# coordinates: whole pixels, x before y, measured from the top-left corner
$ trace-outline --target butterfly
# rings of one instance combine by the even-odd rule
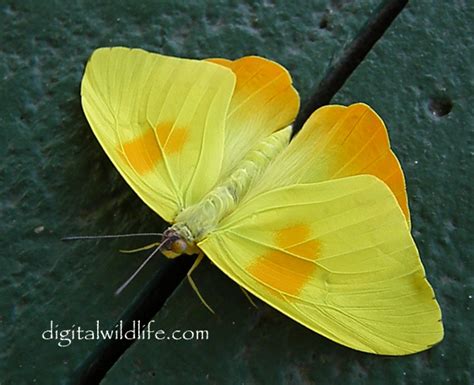
[[[243,288],[281,312],[310,329],[338,343],[360,351],[388,355],[404,355],[426,350],[443,339],[443,328],[440,309],[426,275],[410,230],[410,218],[403,172],[390,146],[386,128],[380,117],[366,104],[359,103],[348,106],[330,105],[317,109],[308,119],[299,133],[291,140],[292,127],[300,102],[288,71],[277,63],[258,56],[249,56],[235,60],[219,59],[193,60],[166,56],[137,49],[113,47],[96,49],[87,63],[81,86],[83,110],[96,137],[118,171],[143,201],[170,224],[152,255],[159,251],[171,259],[186,254],[198,254],[197,262],[206,256],[221,270]]]

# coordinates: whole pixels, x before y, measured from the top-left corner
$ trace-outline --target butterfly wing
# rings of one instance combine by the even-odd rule
[[[292,84],[291,76],[286,69],[277,63],[261,57],[253,56],[248,56],[233,61],[225,59],[206,59],[231,69],[236,77],[236,87],[230,105],[228,114],[226,118],[226,129],[224,147],[224,156],[221,174],[225,177],[251,149],[256,144],[275,131],[285,127],[292,123],[299,109],[299,96]]]
[[[255,192],[264,191],[270,187],[285,186],[297,183],[312,183],[354,175],[365,174],[371,174],[385,182],[393,192],[409,224],[410,218],[403,172],[395,155],[391,149],[386,128],[381,118],[367,104],[357,103],[348,107],[335,105],[325,106],[315,111],[304,125],[302,129],[292,140],[289,147],[267,170]]]
[[[403,355],[425,350],[442,339],[443,333],[440,310],[425,274],[404,216],[393,194],[385,184],[375,177],[368,175],[360,175],[318,183],[298,184],[271,189],[246,201],[235,211],[223,220],[218,229],[202,241],[198,245],[219,268],[240,285],[285,314],[313,330],[339,343],[364,352],[392,355]]]
[[[197,202],[212,188],[219,178],[223,158],[224,124],[235,84],[235,75],[227,68],[210,62],[173,58],[147,52],[143,50],[116,47],[96,49],[87,64],[81,87],[82,103],[85,114],[97,138],[113,163],[135,192],[154,210],[167,221],[171,223],[180,210]]]

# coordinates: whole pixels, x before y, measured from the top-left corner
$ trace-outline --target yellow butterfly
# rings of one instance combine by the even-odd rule
[[[404,355],[427,349],[444,338],[441,314],[410,233],[410,219],[403,173],[390,147],[386,129],[381,119],[369,106],[360,103],[349,106],[330,105],[316,110],[290,143],[291,125],[299,108],[299,99],[287,70],[275,62],[253,56],[232,61],[224,59],[193,60],[169,57],[136,49],[114,47],[95,50],[87,65],[81,87],[83,110],[97,138],[117,169],[142,200],[171,225],[164,233],[162,243],[155,248],[170,258],[185,254],[199,254],[193,269],[205,254],[215,265],[242,287],[301,324],[343,345],[366,352],[391,355]]]

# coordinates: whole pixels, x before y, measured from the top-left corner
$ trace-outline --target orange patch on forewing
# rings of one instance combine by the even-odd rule
[[[274,234],[274,239],[277,245],[282,248],[286,248],[302,242],[308,239],[311,234],[311,230],[309,226],[302,224],[303,225],[298,225],[278,230]]]
[[[315,239],[311,239],[312,234],[311,229],[308,225],[298,225],[275,231],[273,235],[273,240],[276,246],[284,251],[277,250],[268,252],[262,256],[254,263],[248,267],[248,272],[257,279],[268,285],[272,288],[291,295],[298,295],[301,290],[313,273],[316,267],[314,261],[319,257],[320,251],[320,245],[319,241]]]
[[[166,154],[171,154],[175,153],[180,152],[188,138],[188,130],[184,128],[179,127],[175,127],[172,122],[164,122],[157,125],[156,130],[159,140]]]
[[[304,258],[314,260],[319,256],[320,246],[318,241],[314,239],[311,239],[311,230],[310,226],[302,224],[279,230],[274,233],[274,240],[277,246],[287,250],[294,254],[298,255]]]
[[[125,156],[128,160],[132,168],[139,174],[144,174],[153,169],[158,162],[162,159],[162,152],[160,145],[166,155],[169,155],[180,152],[188,138],[188,129],[177,127],[173,127],[173,123],[169,122],[157,124],[156,131],[149,129],[140,136],[123,144],[123,153],[119,149],[120,156]],[[157,139],[159,140],[159,145]]]
[[[256,262],[249,266],[248,272],[257,279],[274,289],[290,295],[298,295],[304,285],[315,269],[315,264],[311,262],[300,259],[280,251],[272,251],[259,258]]]
[[[123,151],[131,166],[137,173],[144,174],[153,168],[161,158],[161,151],[156,140],[155,134],[153,130],[149,129],[142,135],[130,141],[123,144]]]
[[[156,127],[156,133],[158,138],[161,145],[164,146],[170,134],[173,127],[173,123],[171,122],[161,122],[163,123],[159,123]]]
[[[166,154],[170,154],[179,153],[182,149],[188,137],[188,132],[186,129],[180,128],[176,128],[169,137],[164,149]]]
[[[315,240],[310,240],[303,242],[291,247],[288,247],[287,250],[293,254],[298,255],[306,259],[315,260],[319,257],[320,249],[320,245],[319,241]]]

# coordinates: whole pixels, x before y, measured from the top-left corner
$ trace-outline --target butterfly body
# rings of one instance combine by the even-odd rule
[[[223,178],[200,202],[184,210],[176,216],[174,228],[187,240],[196,243],[205,238],[207,234],[216,228],[218,224],[225,215],[233,211],[243,198],[251,186],[265,170],[273,159],[281,152],[288,143],[291,133],[291,128],[289,128],[277,132],[264,139],[251,150],[247,154],[228,176]]]
[[[201,201],[178,214],[174,223],[164,234],[164,240],[172,238],[168,247],[163,247],[163,254],[171,259],[180,255],[176,250],[184,254],[192,255],[199,251],[196,244],[204,239],[208,233],[215,229],[222,218],[227,214],[233,211],[243,198],[253,182],[261,175],[271,162],[288,144],[291,133],[291,126],[275,133],[264,139],[253,148],[234,169],[231,173],[216,185]],[[186,249],[174,244],[181,241],[186,242]]]
[[[184,254],[204,253],[219,269],[245,289],[296,321],[336,342],[362,351],[379,354],[404,355],[427,349],[444,338],[441,314],[410,232],[410,216],[403,172],[390,146],[386,128],[380,117],[366,104],[324,106],[314,112],[296,136],[290,141],[291,126],[299,107],[299,98],[286,69],[272,61],[253,56],[232,61],[225,59],[194,60],[173,58],[136,49],[115,47],[96,50],[88,62],[81,89],[84,111],[98,140],[118,170],[138,195],[171,226],[165,231],[163,254],[171,258]]]

